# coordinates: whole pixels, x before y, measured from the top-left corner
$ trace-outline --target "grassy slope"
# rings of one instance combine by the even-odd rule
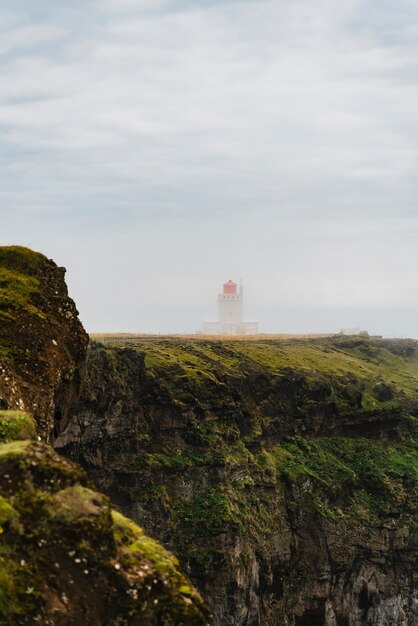
[[[39,292],[39,283],[38,276],[44,267],[48,264],[48,260],[42,254],[34,252],[28,249],[17,246],[11,246],[7,247],[0,247],[0,314],[3,319],[14,319],[14,313],[19,308],[23,308],[44,318],[44,314],[36,306],[36,299]]]
[[[7,330],[23,315],[45,320],[45,314],[39,306],[40,288],[39,275],[43,268],[48,264],[48,260],[42,255],[25,248],[17,246],[0,247],[0,322],[4,331],[0,336],[0,357],[4,359],[16,355],[20,350],[9,340]]]
[[[250,362],[274,374],[279,374],[288,369],[300,370],[312,381],[322,376],[334,378],[339,377],[354,376],[357,382],[364,386],[363,397],[363,408],[374,407],[380,404],[373,392],[374,386],[383,380],[414,400],[418,399],[418,351],[413,349],[414,341],[399,342],[374,339],[348,339],[335,337],[315,340],[251,341],[229,341],[219,342],[211,341],[171,342],[159,341],[136,344],[139,349],[144,350],[147,368],[157,375],[170,375],[169,384],[173,387],[185,377],[198,386],[215,379],[215,374],[221,371],[231,375],[240,374],[240,368]]]

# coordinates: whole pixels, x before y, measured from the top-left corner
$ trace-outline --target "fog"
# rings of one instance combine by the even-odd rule
[[[330,1],[222,0],[214,2],[102,0],[70,3],[27,0],[24,5],[6,0],[0,10],[2,36],[0,50],[0,243],[30,245],[66,267],[70,291],[88,331],[166,332],[196,332],[204,319],[216,318],[216,299],[223,282],[231,278],[244,283],[246,317],[258,320],[260,332],[294,333],[337,332],[342,327],[359,326],[376,335],[418,336],[418,213],[417,209],[418,101],[418,6],[409,0],[394,3],[371,0]]]

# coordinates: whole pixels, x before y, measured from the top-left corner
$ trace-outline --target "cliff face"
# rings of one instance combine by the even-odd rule
[[[54,442],[58,450],[81,463],[94,481],[120,508],[181,557],[181,563],[211,605],[214,625],[363,626],[414,626],[418,620],[418,599],[416,593],[416,496],[417,462],[415,431],[418,406],[418,355],[415,342],[338,338],[307,341],[253,342],[153,341],[122,348],[94,343],[89,350],[85,389],[71,421]]]
[[[22,247],[0,247],[0,408],[25,410],[33,414],[41,437],[46,441],[50,440],[55,424],[65,424],[79,393],[87,351],[88,337],[80,323],[74,302],[69,297],[64,279],[65,269],[57,267],[55,263],[42,255]]]
[[[141,528],[112,508],[107,497],[94,490],[83,470],[58,455],[40,439],[48,440],[54,431],[66,427],[79,392],[85,362],[87,336],[79,322],[74,304],[68,297],[63,277],[65,271],[41,255],[23,248],[0,248],[0,392],[0,625],[7,626],[42,624],[52,626],[73,626],[79,624],[94,626],[140,626],[204,626],[208,621],[202,598],[179,570],[177,559],[145,534]]]

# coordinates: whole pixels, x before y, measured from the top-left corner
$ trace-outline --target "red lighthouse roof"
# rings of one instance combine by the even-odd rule
[[[231,280],[230,280],[224,284],[223,287],[223,293],[226,294],[236,294],[237,292],[237,284],[235,283]]]

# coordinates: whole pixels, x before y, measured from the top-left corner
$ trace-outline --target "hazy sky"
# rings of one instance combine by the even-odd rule
[[[162,331],[194,331],[204,318],[216,317],[216,295],[223,281],[243,278],[248,316],[259,319],[261,331],[293,332],[337,330],[342,326],[366,326],[371,332],[418,336],[418,3],[414,0],[206,0],[2,0],[0,11],[0,243],[30,245],[66,267],[68,284],[87,330]]]

